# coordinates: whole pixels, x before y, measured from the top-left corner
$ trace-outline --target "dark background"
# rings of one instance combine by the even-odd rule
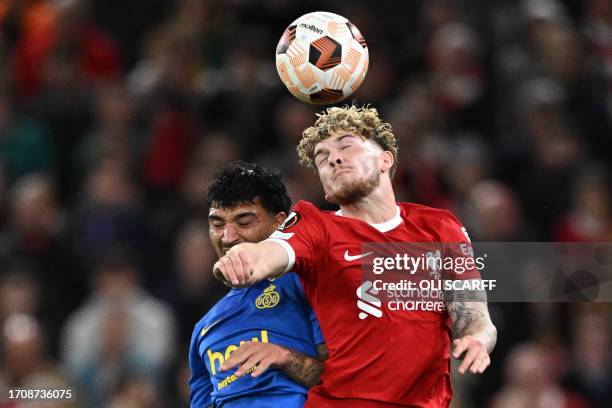
[[[0,0],[0,321],[1,327],[0,386],[78,385],[80,406],[186,406],[187,348],[193,325],[225,291],[209,274],[215,258],[208,241],[203,192],[218,167],[241,157],[280,169],[294,199],[306,199],[326,208],[315,173],[298,167],[295,147],[302,130],[313,122],[318,108],[299,102],[286,91],[274,70],[274,49],[286,25],[307,11],[324,10],[344,15],[359,27],[369,45],[370,69],[363,86],[349,100],[373,104],[392,125],[400,143],[399,170],[395,180],[397,198],[452,210],[464,223],[474,241],[611,241],[612,233],[610,164],[612,159],[612,2],[608,0],[562,1],[346,1],[232,0]],[[484,376],[455,378],[455,407],[559,407],[612,406],[610,304],[507,304],[489,305],[500,334],[492,365]]]

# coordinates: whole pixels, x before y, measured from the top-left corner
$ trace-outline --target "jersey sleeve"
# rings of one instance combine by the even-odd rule
[[[286,250],[289,260],[285,272],[292,270],[296,272],[302,276],[307,275],[308,270],[313,270],[317,260],[316,256],[324,246],[326,239],[326,233],[320,211],[313,204],[303,201],[299,201],[294,207],[292,211],[283,224],[267,239],[278,243]]]
[[[444,246],[446,257],[450,257],[455,260],[455,267],[451,270],[447,272],[447,279],[461,280],[474,279],[478,279],[481,277],[474,260],[474,254],[471,242],[466,229],[456,217],[448,211],[444,211],[444,215],[441,219],[441,229],[440,233],[442,242]]]
[[[198,347],[197,343],[199,332],[199,327],[196,326],[191,339],[189,354],[189,362],[191,374],[189,379],[190,397],[190,408],[205,408],[212,406],[211,395],[213,388],[208,371],[198,352]]]

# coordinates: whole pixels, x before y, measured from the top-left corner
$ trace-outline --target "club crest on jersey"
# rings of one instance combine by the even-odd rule
[[[265,289],[264,289],[263,293],[256,298],[255,305],[258,309],[263,309],[272,308],[278,305],[280,301],[280,295],[276,290],[275,292],[276,286],[272,284]]]
[[[301,220],[301,216],[299,212],[294,211],[289,214],[289,215],[284,221],[282,225],[277,229],[280,231],[284,231],[284,230],[296,225]]]

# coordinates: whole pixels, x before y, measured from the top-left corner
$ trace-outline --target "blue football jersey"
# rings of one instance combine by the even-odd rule
[[[269,369],[255,379],[248,374],[238,378],[233,374],[237,368],[224,372],[219,372],[220,367],[241,344],[247,341],[256,341],[284,346],[314,357],[318,354],[315,346],[324,342],[315,314],[305,298],[299,279],[295,273],[289,273],[273,281],[265,280],[251,287],[232,290],[223,298],[196,324],[191,340],[189,357],[191,372],[189,383],[191,407],[201,408],[211,405],[215,407],[303,407],[308,389],[296,383],[279,369]]]

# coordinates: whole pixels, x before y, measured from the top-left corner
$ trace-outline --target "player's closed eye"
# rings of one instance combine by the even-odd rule
[[[249,214],[242,214],[238,216],[233,220],[238,227],[242,228],[250,226],[256,219],[256,218],[253,214],[247,213]]]
[[[225,223],[218,221],[211,223],[212,227],[218,229],[218,228],[222,228],[225,224]]]

